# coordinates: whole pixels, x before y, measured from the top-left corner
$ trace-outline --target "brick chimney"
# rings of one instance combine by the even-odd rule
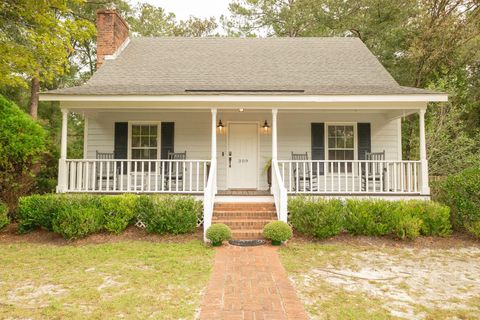
[[[97,27],[97,61],[96,68],[99,69],[104,62],[106,57],[114,55],[117,51],[125,42],[128,38],[129,34],[129,27],[126,21],[120,16],[116,10],[112,9],[99,9],[97,12],[97,19],[96,23]]]

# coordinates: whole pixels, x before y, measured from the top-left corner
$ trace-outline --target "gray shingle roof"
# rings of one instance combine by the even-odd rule
[[[359,39],[353,38],[161,38],[133,38],[123,52],[114,60],[107,60],[104,64],[87,83],[81,86],[50,91],[47,93],[71,95],[151,95],[184,94],[302,94],[310,95],[357,94],[361,95],[376,94],[423,94],[436,92],[400,86]]]

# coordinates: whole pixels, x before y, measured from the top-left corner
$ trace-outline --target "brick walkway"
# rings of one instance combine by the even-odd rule
[[[200,317],[202,319],[253,319],[258,320],[307,319],[306,313],[297,297],[284,269],[280,262],[276,247],[271,246],[241,247],[227,245],[217,249],[215,259],[214,269],[203,299]]]

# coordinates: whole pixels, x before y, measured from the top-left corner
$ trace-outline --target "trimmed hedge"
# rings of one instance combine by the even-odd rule
[[[397,201],[375,200],[349,200],[345,202],[338,200],[316,200],[298,197],[289,201],[290,222],[299,232],[319,238],[325,238],[333,236],[345,231],[355,235],[380,236],[393,235],[401,239],[414,239],[420,235],[431,236],[446,236],[451,233],[450,214],[449,208],[431,201]]]
[[[148,232],[180,234],[195,231],[198,219],[202,212],[202,204],[192,197],[184,196],[138,196],[129,194],[114,196],[86,195],[65,195],[50,194],[46,195],[35,195],[21,198],[19,202],[18,214],[19,232],[24,233],[39,227],[61,234],[65,239],[77,239],[102,230],[118,234],[122,232],[127,227],[139,219],[144,223]]]
[[[461,231],[466,231],[475,236],[480,238],[480,167],[473,167],[465,170],[457,174],[450,176],[444,181],[436,184],[437,190],[437,200],[447,205],[451,208],[451,221],[454,229]]]
[[[296,197],[288,201],[289,217],[289,221],[293,227],[301,233],[319,238],[327,238],[339,234],[344,228],[345,223],[344,206],[340,200],[318,200],[314,201],[301,197]]]
[[[0,201],[0,229],[2,229],[4,227],[9,224],[8,211],[8,206],[4,203]]]

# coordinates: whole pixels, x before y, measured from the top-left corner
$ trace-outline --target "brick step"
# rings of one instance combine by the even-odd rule
[[[258,229],[264,230],[263,229],[265,225],[274,220],[258,219],[213,219],[212,223],[221,223],[225,224],[231,228],[233,230]]]
[[[227,211],[253,211],[251,210],[258,211],[275,211],[275,205],[271,203],[216,203],[214,206],[214,210]]]
[[[241,230],[232,230],[232,239],[237,240],[256,239],[263,239],[263,230],[261,229],[245,229]]]
[[[274,211],[224,211],[214,210],[213,215],[213,219],[276,219],[276,212]]]

